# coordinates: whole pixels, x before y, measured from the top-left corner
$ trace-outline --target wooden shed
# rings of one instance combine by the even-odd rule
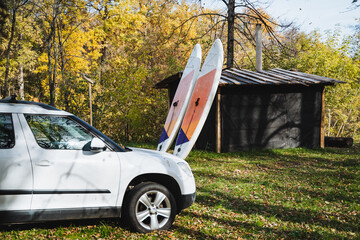
[[[196,148],[213,150],[219,152],[232,152],[240,150],[271,148],[287,148],[304,147],[315,148],[324,146],[324,92],[325,86],[333,85],[341,81],[320,76],[280,69],[273,69],[266,71],[253,72],[253,71],[231,68],[222,70],[220,82],[217,95],[203,129],[196,143]],[[156,84],[156,88],[167,88],[169,93],[169,104],[171,102],[182,74],[181,72],[171,76]]]

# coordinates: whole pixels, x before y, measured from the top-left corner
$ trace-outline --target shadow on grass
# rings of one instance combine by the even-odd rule
[[[107,219],[97,219],[75,220],[65,220],[57,221],[41,222],[22,224],[4,225],[0,225],[0,231],[17,231],[30,230],[34,228],[41,229],[46,229],[48,230],[60,228],[77,227],[83,227],[91,225],[97,225],[106,224],[107,226],[114,227],[119,227],[125,230],[130,231],[132,231],[130,229],[124,221],[123,219],[119,218],[111,218]]]
[[[323,238],[322,233],[328,238],[342,238],[342,236],[330,233],[334,229],[345,232],[360,232],[360,220],[354,216],[349,216],[346,211],[350,202],[352,206],[360,201],[358,192],[360,157],[360,148],[354,149],[316,149],[264,150],[251,152],[229,153],[222,155],[199,153],[200,162],[208,161],[206,166],[196,164],[196,159],[192,157],[193,164],[202,168],[194,170],[195,178],[202,178],[202,186],[198,186],[197,202],[210,208],[216,208],[220,205],[233,212],[249,215],[261,215],[268,218],[274,217],[282,221],[303,224],[316,225],[328,229],[328,232],[319,233],[302,230],[281,230],[267,227],[263,228],[249,222],[240,222],[214,218],[207,215],[198,215],[194,213],[186,213],[198,217],[206,217],[213,221],[223,221],[223,223],[238,227],[243,227],[249,230],[264,231],[275,233],[277,237],[292,236],[299,238]],[[275,204],[275,205],[239,198],[231,192],[225,192],[220,189],[213,189],[217,182],[222,181],[231,184],[252,183],[259,186],[263,185],[283,193],[287,196],[295,196],[299,194],[309,197],[309,209],[303,209]],[[240,174],[231,174],[236,168],[244,169],[244,164],[250,168],[245,170],[252,172],[244,177]],[[336,210],[329,210],[325,201],[340,203],[340,208]],[[319,201],[319,205],[314,208],[311,205],[315,199]],[[231,158],[241,159],[238,165]],[[218,174],[217,168],[225,170]],[[283,182],[291,178],[289,184]],[[308,187],[298,187],[303,184]],[[222,161],[221,157],[227,159]],[[227,166],[228,162],[233,164]],[[212,185],[207,188],[208,183]],[[259,180],[264,180],[262,184]]]
[[[339,201],[344,201],[352,203],[360,203],[360,195],[354,190],[343,189],[340,191],[333,188],[329,190],[320,189],[317,191],[303,188],[295,187],[283,187],[278,185],[273,182],[270,183],[269,181],[254,182],[254,180],[250,178],[243,178],[236,176],[228,176],[220,175],[209,173],[205,173],[198,171],[193,171],[195,176],[200,176],[200,174],[202,178],[207,178],[209,182],[213,182],[216,179],[220,179],[224,180],[228,182],[235,182],[245,184],[252,183],[256,183],[270,188],[271,189],[275,189],[279,191],[285,192],[291,195],[300,195],[307,196],[311,198],[320,198],[324,201],[336,201],[341,202]],[[340,175],[343,179],[346,178],[353,179],[353,176],[348,176]],[[303,178],[309,182],[312,180],[303,176]],[[333,173],[329,173],[325,176],[332,176]]]
[[[331,239],[338,239],[343,237],[341,235],[325,233],[321,234],[316,232],[311,232],[304,230],[288,230],[277,228],[264,226],[260,226],[254,223],[249,223],[249,221],[244,221],[230,220],[202,214],[195,213],[190,211],[180,213],[184,216],[187,216],[192,218],[201,219],[205,219],[209,221],[224,225],[229,225],[238,229],[243,229],[244,235],[250,235],[254,232],[258,234],[266,233],[266,236],[273,235],[274,238],[280,238],[291,239],[295,238],[300,239],[320,239],[324,238]],[[203,234],[188,228],[181,226],[174,226],[179,231],[193,236],[197,236],[203,239],[217,239],[217,238]]]
[[[206,205],[210,207],[214,207],[220,204],[230,210],[234,212],[245,214],[256,214],[268,217],[275,217],[281,220],[296,223],[300,223],[315,224],[324,227],[333,228],[342,231],[360,232],[360,225],[354,223],[343,222],[335,219],[338,217],[334,215],[325,217],[320,213],[316,211],[307,209],[299,209],[286,207],[279,205],[273,205],[262,203],[257,203],[243,199],[234,197],[219,191],[209,191],[205,188],[198,188],[199,192],[207,193],[205,197],[199,194],[197,198],[198,203]],[[215,197],[208,197],[210,196],[217,196]]]
[[[189,228],[180,225],[174,224],[172,228],[172,229],[187,235],[190,236],[192,237],[190,238],[207,239],[219,239],[219,238],[212,236],[208,234],[202,232],[198,230],[196,230]],[[195,216],[195,214],[183,214],[184,216],[187,215],[191,216]]]
[[[360,196],[355,186],[358,186],[359,178],[357,169],[360,165],[360,160],[356,159],[346,159],[342,161],[332,161],[327,159],[295,156],[292,160],[280,160],[274,159],[270,162],[265,164],[256,164],[257,168],[245,169],[247,175],[243,178],[241,170],[239,172],[232,174],[232,171],[237,168],[242,169],[243,162],[239,163],[240,166],[232,165],[232,168],[223,167],[226,171],[219,173],[215,173],[210,169],[203,169],[197,170],[196,167],[193,171],[195,178],[207,179],[208,183],[220,180],[228,182],[232,184],[241,183],[252,183],[269,187],[269,188],[279,190],[285,193],[291,193],[305,195],[311,198],[321,198],[325,201],[343,201],[355,203],[360,201]],[[305,183],[309,188],[299,188],[298,184],[294,188],[291,183],[285,187],[281,186],[275,182],[283,183],[283,179],[289,179],[289,178],[300,184]],[[262,172],[264,181],[260,182],[252,177],[248,172]],[[344,168],[334,167],[337,165],[345,166]],[[309,189],[311,185],[316,190]],[[332,167],[325,167],[330,164]],[[277,154],[278,158],[282,154]]]
[[[191,162],[200,159],[209,161],[220,162],[225,158],[241,158],[253,160],[257,162],[258,160],[265,161],[276,159],[280,160],[289,159],[301,159],[305,156],[323,163],[330,163],[334,162],[333,158],[340,159],[346,158],[349,156],[356,156],[355,159],[359,159],[360,151],[360,143],[359,147],[346,149],[342,148],[328,148],[320,149],[322,148],[310,149],[303,148],[285,149],[273,149],[257,150],[245,151],[230,153],[222,153],[220,154],[212,152],[200,151],[192,151],[187,161]],[[319,154],[324,157],[318,157]],[[329,155],[333,155],[330,158]]]
[[[253,181],[250,179],[242,179],[237,176],[221,175],[208,172],[198,171],[199,170],[194,170],[192,171],[196,179],[197,176],[201,176],[201,178],[208,178],[209,180],[220,179],[225,180],[231,182],[252,183],[251,182]]]
[[[314,153],[327,154],[342,155],[340,156],[346,155],[350,156],[357,155],[358,157],[360,150],[360,144],[356,144],[352,147],[348,148],[341,148],[327,147],[323,149],[322,148],[310,149],[306,151],[312,152]]]
[[[337,202],[343,201],[351,203],[355,203],[355,204],[360,202],[360,195],[357,194],[355,189],[354,191],[344,189],[341,191],[337,191],[336,189],[324,190],[319,190],[317,191],[308,189],[300,188],[301,189],[292,187],[286,188],[278,185],[272,184],[271,187],[276,189],[280,191],[286,191],[286,193],[292,193],[289,195],[299,194],[307,196],[311,198],[318,198],[322,199],[325,203],[325,201],[332,202],[332,201]]]

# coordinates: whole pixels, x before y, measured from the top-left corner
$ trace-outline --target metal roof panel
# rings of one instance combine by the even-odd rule
[[[260,71],[256,72],[244,69],[226,68],[228,69],[223,69],[220,80],[220,85],[223,86],[241,85],[242,86],[258,86],[265,85],[263,86],[276,85],[276,86],[283,85],[301,85],[305,86],[316,85],[333,85],[337,83],[344,83],[343,81],[321,76],[300,72],[290,70],[286,70],[278,68],[271,69],[266,71]],[[176,80],[179,81],[181,76],[175,74],[156,84],[156,88],[165,88],[172,82]]]

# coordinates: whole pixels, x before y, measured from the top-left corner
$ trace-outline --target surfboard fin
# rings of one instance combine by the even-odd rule
[[[195,103],[195,106],[198,106],[199,104],[200,97],[199,99],[198,97]]]

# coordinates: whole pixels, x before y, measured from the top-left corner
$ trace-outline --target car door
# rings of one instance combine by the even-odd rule
[[[116,203],[119,188],[120,172],[120,165],[117,153],[109,149],[104,151],[96,152],[90,151],[89,145],[91,140],[95,137],[91,132],[85,129],[82,125],[75,121],[69,116],[22,114],[19,117],[25,133],[28,144],[34,175],[34,194],[31,206],[31,210],[38,209],[79,209],[97,207],[114,207]]]
[[[30,210],[30,207],[33,189],[32,168],[23,132],[21,128],[17,114],[5,113],[0,113],[0,211],[26,210]],[[0,221],[4,220],[2,215]]]

